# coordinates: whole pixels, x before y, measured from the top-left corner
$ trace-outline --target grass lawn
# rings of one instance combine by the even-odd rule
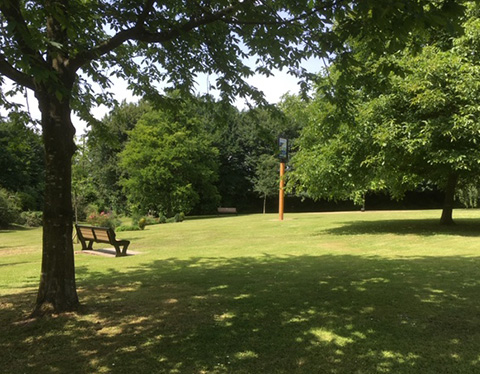
[[[75,256],[79,296],[83,306],[78,313],[31,320],[26,318],[32,310],[39,279],[41,256],[41,229],[0,232],[0,373],[183,373],[187,374],[258,373],[347,373],[480,373],[480,210],[457,210],[455,214],[457,225],[445,228],[439,225],[440,211],[323,213],[319,214],[286,214],[283,222],[277,221],[277,215],[255,215],[191,219],[182,223],[150,226],[143,231],[117,233],[119,238],[131,240],[130,250],[139,254],[121,258],[96,256],[79,253]]]

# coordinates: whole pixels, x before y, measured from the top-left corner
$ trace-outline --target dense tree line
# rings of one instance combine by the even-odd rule
[[[294,137],[299,133],[298,123],[288,121],[278,107],[240,111],[232,105],[215,101],[210,96],[182,98],[175,94],[170,98],[176,101],[176,105],[155,108],[144,100],[137,104],[122,103],[99,123],[92,127],[84,139],[80,141],[73,168],[73,185],[75,198],[81,211],[87,204],[96,204],[99,210],[107,210],[125,214],[144,215],[148,213],[172,216],[177,213],[206,214],[215,213],[218,206],[235,206],[240,210],[251,209],[258,198],[272,195],[278,188],[278,163],[275,158],[278,135]]]
[[[135,103],[122,102],[100,121],[96,121],[76,143],[77,150],[73,158],[72,197],[76,217],[84,221],[89,210],[106,211],[129,215],[160,214],[171,216],[179,212],[194,214],[213,214],[218,206],[235,206],[241,211],[260,211],[267,197],[278,195],[278,179],[277,140],[280,135],[294,141],[299,134],[303,123],[301,112],[302,100],[293,96],[286,96],[280,105],[240,110],[231,104],[214,100],[211,96],[182,98],[176,93],[171,95],[172,104],[155,108],[145,100]],[[3,224],[19,222],[21,210],[42,210],[44,187],[44,155],[40,131],[26,122],[27,118],[20,115],[13,115],[0,123],[0,141],[4,151],[0,156],[0,162],[3,171],[0,177],[0,185],[8,199],[11,213]],[[284,112],[297,113],[289,118]]]

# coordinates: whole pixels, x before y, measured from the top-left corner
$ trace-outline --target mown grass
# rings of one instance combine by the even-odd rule
[[[120,258],[102,257],[83,254],[76,255],[77,284],[82,305],[81,312],[35,320],[25,319],[33,307],[41,262],[40,230],[0,231],[0,360],[2,373],[187,373],[469,373],[480,372],[480,276],[480,211],[456,211],[457,224],[452,228],[438,225],[439,211],[296,214],[287,214],[285,221],[279,222],[276,215],[257,215],[195,219],[176,224],[148,226],[145,231],[121,232],[118,237],[132,240],[131,248],[137,255]]]

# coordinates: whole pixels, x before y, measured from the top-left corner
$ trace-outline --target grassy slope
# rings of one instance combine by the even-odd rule
[[[480,336],[479,271],[480,217],[478,211],[457,211],[457,226],[449,228],[438,226],[439,211],[416,212],[366,212],[286,215],[286,220],[280,223],[275,215],[258,215],[190,220],[177,224],[150,226],[144,231],[118,233],[118,237],[132,240],[131,249],[141,254],[124,258],[111,258],[81,254],[76,256],[77,284],[83,307],[81,313],[27,322],[24,318],[32,308],[40,269],[40,230],[24,230],[20,232],[0,232],[0,360],[3,373],[366,373],[480,373]]]

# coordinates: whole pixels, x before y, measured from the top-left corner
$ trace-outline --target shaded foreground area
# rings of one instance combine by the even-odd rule
[[[31,291],[0,297],[0,353],[3,373],[309,373],[480,373],[480,311],[478,298],[480,287],[478,274],[480,257],[429,257],[389,259],[373,256],[362,256],[340,255],[302,256],[269,256],[233,258],[207,258],[158,260],[126,273],[110,270],[108,275],[93,272],[81,266],[76,271],[82,280],[79,295],[87,308],[80,313],[35,321],[22,321],[19,317],[21,310],[28,314],[33,296]]]

